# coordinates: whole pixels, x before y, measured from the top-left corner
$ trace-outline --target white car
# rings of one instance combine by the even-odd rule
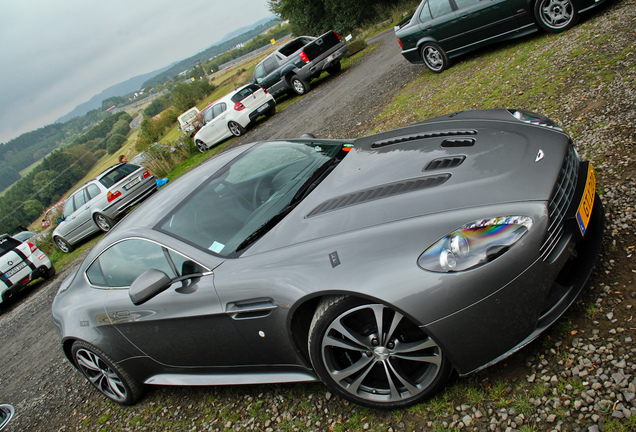
[[[49,258],[31,241],[21,241],[13,238],[6,234],[0,235],[0,306],[11,297],[32,281],[41,277],[45,279],[48,279],[55,275],[55,270]]]
[[[203,125],[194,137],[194,141],[199,151],[203,152],[229,137],[242,135],[248,125],[262,115],[272,116],[275,112],[275,100],[269,93],[256,84],[248,84],[218,100],[211,106],[204,111],[203,120]]]

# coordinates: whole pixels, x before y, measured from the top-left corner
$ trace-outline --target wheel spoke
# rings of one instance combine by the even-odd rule
[[[403,318],[404,318],[403,315],[396,311],[394,314],[389,330],[386,335],[386,339],[385,337],[382,343],[385,344],[393,338],[393,335]]]
[[[382,363],[389,387],[390,393],[391,400],[395,400],[400,399],[401,395],[394,382],[391,375],[392,368],[388,361],[383,361]]]
[[[385,368],[389,368],[395,377],[399,380],[403,387],[407,389],[411,395],[415,395],[419,390],[417,386],[413,384],[405,377],[404,377],[402,373],[397,370],[390,361],[385,362]],[[390,377],[392,376],[387,369],[387,374],[389,377],[392,395],[395,387],[396,389],[397,396],[401,396],[396,387],[393,381]]]
[[[351,331],[342,325],[341,321],[335,321],[330,328],[338,332],[343,336],[350,341],[349,344],[345,342],[338,339],[328,338],[333,341],[335,347],[337,342],[343,342],[346,344],[340,346],[344,348],[354,349],[360,351],[365,351],[372,348],[369,344],[367,339],[361,335],[355,334]]]
[[[358,361],[342,370],[331,370],[329,371],[331,375],[336,381],[340,381],[345,379],[358,372],[366,368],[370,369],[373,365],[374,361],[372,358],[363,355]]]
[[[439,346],[431,339],[429,338],[424,341],[420,341],[409,343],[401,343],[397,344],[393,352],[401,354],[404,353],[408,353],[422,350]]]
[[[84,367],[92,371],[101,372],[101,368],[98,366],[94,355],[83,350],[80,355],[78,352],[77,359],[79,365]]]

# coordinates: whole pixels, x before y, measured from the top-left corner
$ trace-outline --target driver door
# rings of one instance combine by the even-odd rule
[[[208,367],[250,364],[251,352],[236,330],[231,318],[225,313],[216,294],[212,274],[183,282],[179,282],[139,306],[135,306],[130,299],[128,288],[134,279],[149,268],[161,270],[171,277],[205,271],[203,267],[183,255],[153,242],[141,239],[130,239],[115,244],[100,255],[86,273],[93,284],[109,285],[110,289],[105,301],[105,310],[112,325],[127,339],[152,359],[165,365],[180,367]]]

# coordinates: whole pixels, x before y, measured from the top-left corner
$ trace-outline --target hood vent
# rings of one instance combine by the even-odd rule
[[[447,169],[454,168],[462,164],[466,158],[466,156],[459,156],[455,157],[451,157],[443,158],[436,159],[432,161],[425,167],[423,171],[428,171],[442,169]]]
[[[468,147],[472,147],[475,143],[475,139],[471,138],[467,139],[447,139],[442,142],[441,146],[447,148]]]
[[[442,131],[422,133],[395,137],[375,142],[371,146],[371,148],[378,148],[410,141],[432,138],[456,136],[469,135],[477,135],[477,130],[452,130],[450,131]],[[460,142],[464,140],[456,140]],[[473,141],[472,146],[474,143],[474,139]]]
[[[345,195],[333,198],[322,203],[309,213],[306,217],[310,217],[371,201],[438,186],[446,182],[452,176],[449,174],[442,174],[437,176],[431,176],[423,177],[382,185],[376,187],[358,191]]]

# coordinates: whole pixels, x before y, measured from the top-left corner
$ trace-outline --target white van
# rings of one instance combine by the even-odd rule
[[[196,106],[183,113],[178,117],[178,121],[181,129],[183,133],[187,135],[192,136],[196,130],[198,119],[199,110]]]

